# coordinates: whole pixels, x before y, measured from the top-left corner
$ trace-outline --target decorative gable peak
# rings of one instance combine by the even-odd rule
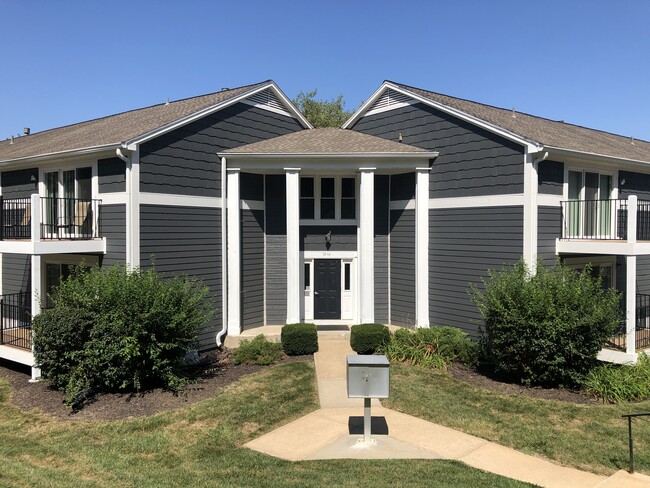
[[[371,115],[377,113],[395,109],[416,103],[417,101],[407,95],[389,88],[388,87],[368,110],[365,115]]]
[[[287,109],[285,105],[277,96],[271,88],[267,88],[250,96],[243,100],[243,102],[256,107],[267,110],[287,116],[293,117],[293,114]]]

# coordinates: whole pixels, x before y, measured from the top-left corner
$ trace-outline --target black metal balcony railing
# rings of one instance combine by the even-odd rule
[[[44,240],[87,240],[101,237],[100,212],[101,200],[92,199],[60,198],[41,197],[39,206],[40,214],[40,238]],[[32,236],[32,198],[25,198],[5,199],[0,196],[0,240],[29,240]]]
[[[628,231],[628,199],[608,199],[606,200],[574,200],[561,202],[562,212],[562,239],[617,240],[626,240]],[[636,235],[637,240],[650,240],[650,201],[637,200]]]
[[[31,350],[32,344],[31,328],[32,324],[31,311],[31,295],[25,292],[21,292],[13,294],[0,295],[0,345],[7,345],[23,349]]]
[[[635,349],[642,349],[650,347],[650,295],[640,294],[636,294],[636,314],[635,337]],[[623,319],[618,333],[610,339],[605,346],[625,350],[626,346],[626,324]]]

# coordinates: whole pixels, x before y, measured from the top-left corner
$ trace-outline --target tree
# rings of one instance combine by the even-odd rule
[[[302,91],[297,95],[293,102],[315,128],[334,127],[341,127],[352,114],[344,110],[345,103],[343,99],[343,95],[339,95],[336,99],[329,100],[316,100],[317,90],[306,93]]]

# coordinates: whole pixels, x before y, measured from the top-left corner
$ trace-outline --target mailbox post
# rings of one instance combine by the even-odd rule
[[[347,376],[348,398],[364,398],[364,435],[363,442],[367,444],[371,444],[371,398],[389,398],[389,362],[385,355],[349,355],[347,358]]]

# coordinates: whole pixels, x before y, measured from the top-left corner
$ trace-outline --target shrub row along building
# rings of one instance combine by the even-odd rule
[[[576,267],[590,263],[607,285],[625,292],[626,321],[621,332],[600,355],[608,361],[633,361],[650,336],[650,143],[385,81],[341,129],[314,129],[272,80],[256,84],[135,110],[0,142],[0,228],[1,308],[0,357],[32,366],[30,319],[48,304],[47,294],[67,275],[69,265],[83,262],[107,266],[117,263],[198,276],[209,288],[219,314],[199,335],[199,349],[207,350],[245,329],[304,321],[332,324],[372,322],[421,327],[453,325],[476,337],[481,319],[466,290],[492,270],[523,258],[533,268],[538,257],[550,264],[559,256]]]

